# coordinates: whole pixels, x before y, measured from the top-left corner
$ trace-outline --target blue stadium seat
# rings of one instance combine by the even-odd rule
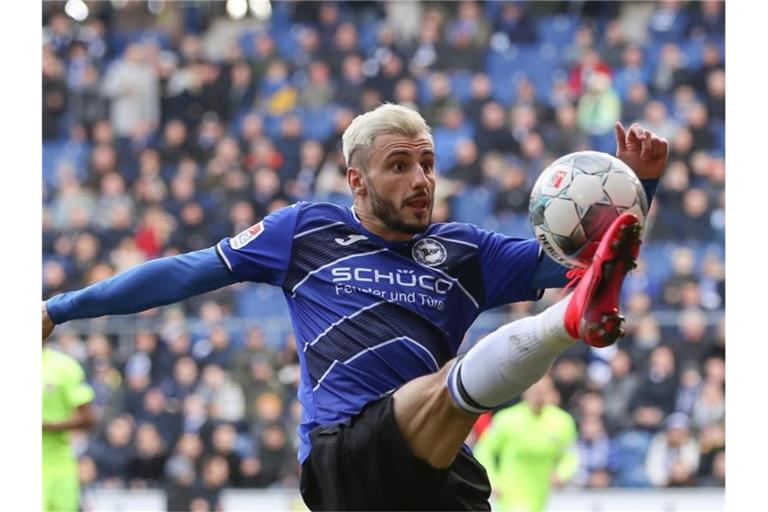
[[[318,108],[303,108],[298,112],[303,125],[303,133],[305,137],[309,139],[324,140],[331,136],[334,130],[334,115],[335,105],[328,105]]]
[[[550,43],[561,49],[567,47],[572,43],[574,35],[578,26],[578,18],[561,15],[543,17],[537,20],[537,31],[541,41]]]
[[[718,119],[710,119],[709,126],[713,131],[716,137],[716,142],[715,151],[719,153],[721,157],[725,155],[725,121]]]
[[[681,42],[680,48],[685,57],[684,59],[685,67],[688,69],[694,70],[700,67],[703,61],[703,53],[704,45],[703,41],[692,39]]]
[[[362,23],[358,27],[358,47],[364,56],[375,47],[377,43],[379,30],[382,22],[378,20],[373,20]]]
[[[269,34],[274,40],[279,53],[284,57],[288,59],[296,55],[296,54],[300,48],[297,37],[301,30],[301,27],[297,25],[291,25],[281,26],[278,24],[272,24],[269,31]]]
[[[549,96],[556,77],[566,78],[568,73],[560,66],[557,49],[552,43],[544,43],[537,46],[521,49],[521,64],[527,76],[536,88],[539,98],[545,98]]]
[[[472,139],[473,135],[473,131],[467,122],[455,130],[449,130],[443,126],[439,126],[433,130],[433,135],[435,146],[435,151],[438,156],[437,164],[439,170],[447,171],[456,163],[455,146],[463,139]]]
[[[289,312],[285,301],[282,296],[282,290],[265,284],[257,283],[247,283],[236,288],[234,293],[235,307],[236,315],[255,320],[273,318],[277,317],[282,318],[287,318]]]
[[[526,214],[509,213],[504,215],[496,216],[498,220],[498,225],[495,230],[505,235],[520,238],[533,238],[534,235],[529,216]]]
[[[467,187],[463,193],[454,197],[451,202],[452,215],[455,221],[466,222],[479,225],[491,214],[491,204],[493,195],[486,187],[479,186],[475,187]]]
[[[451,88],[453,92],[453,96],[463,103],[471,98],[471,82],[473,76],[471,72],[462,70],[454,73],[450,76]]]

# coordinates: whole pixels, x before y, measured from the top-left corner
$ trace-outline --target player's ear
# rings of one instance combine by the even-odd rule
[[[363,171],[356,167],[347,167],[347,181],[353,196],[357,196],[364,197],[367,193],[367,183]]]

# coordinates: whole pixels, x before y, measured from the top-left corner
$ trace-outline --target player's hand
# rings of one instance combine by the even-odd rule
[[[669,145],[668,141],[645,129],[639,123],[633,123],[626,132],[621,122],[616,122],[615,129],[617,144],[617,151],[616,156],[630,167],[640,179],[650,179],[659,178],[663,173],[667,165]]]
[[[44,342],[50,335],[54,329],[55,325],[54,323],[48,314],[45,302],[42,302],[42,341]]]

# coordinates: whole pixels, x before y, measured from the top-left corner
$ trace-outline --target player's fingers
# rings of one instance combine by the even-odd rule
[[[653,136],[651,140],[652,140],[652,145],[650,155],[650,159],[658,159],[662,157],[664,153],[663,152],[663,146],[662,141],[658,136]]]
[[[644,132],[642,128],[639,123],[633,123],[630,127],[626,135],[626,142],[627,146],[631,145],[637,147],[641,142],[644,136]]]
[[[660,138],[659,141],[659,158],[666,158],[668,154],[669,146],[669,142],[664,138]]]
[[[640,156],[644,159],[652,157],[652,137],[650,131],[646,130],[642,130],[642,135],[639,137],[641,141],[641,152]]]
[[[615,130],[617,147],[617,151],[620,151],[626,148],[626,133],[622,124],[620,121],[617,121],[614,126],[615,126]]]

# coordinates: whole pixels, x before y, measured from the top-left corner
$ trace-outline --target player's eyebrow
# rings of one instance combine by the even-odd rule
[[[389,159],[393,157],[400,156],[411,156],[412,152],[407,150],[401,149],[397,149],[388,153],[385,157],[385,159]],[[421,151],[420,156],[433,156],[433,158],[435,154],[432,149],[425,149]]]

